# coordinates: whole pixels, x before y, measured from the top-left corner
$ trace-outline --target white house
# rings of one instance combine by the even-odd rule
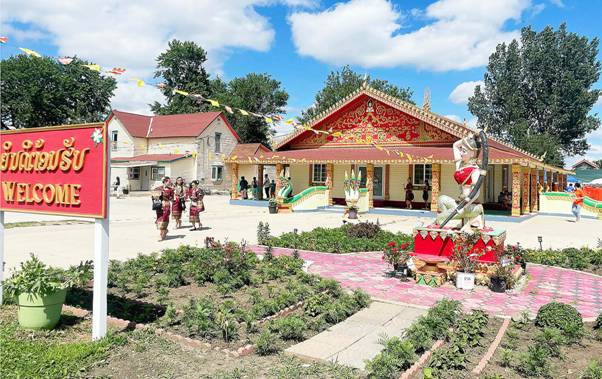
[[[229,189],[231,180],[230,169],[222,161],[228,156],[240,140],[237,134],[221,112],[209,112],[185,114],[148,116],[114,110],[107,120],[109,138],[111,145],[111,184],[119,177],[122,186],[132,191],[149,190],[158,185],[164,176],[175,178],[181,175],[188,182],[197,178],[204,188],[219,190]]]

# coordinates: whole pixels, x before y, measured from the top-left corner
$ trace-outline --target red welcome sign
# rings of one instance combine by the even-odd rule
[[[72,125],[4,131],[0,133],[0,210],[7,211],[64,215],[99,218],[106,218],[107,177],[108,169],[107,129],[104,123]]]

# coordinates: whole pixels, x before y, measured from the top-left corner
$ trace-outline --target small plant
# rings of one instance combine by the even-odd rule
[[[257,233],[257,240],[260,245],[265,245],[269,242],[271,238],[270,229],[269,223],[258,222]],[[271,198],[270,203],[272,200]]]
[[[3,288],[8,297],[16,298],[19,294],[29,293],[43,296],[48,295],[60,290],[82,285],[91,280],[92,276],[92,261],[83,262],[66,270],[51,268],[47,266],[34,255],[32,253],[29,260],[20,264],[20,270],[14,272],[12,276],[3,282]]]
[[[538,312],[537,316],[535,320],[535,324],[540,327],[549,327],[558,329],[572,342],[579,340],[585,332],[581,315],[573,306],[567,304],[556,302],[551,302],[541,307]]]
[[[278,345],[278,341],[276,336],[268,330],[266,328],[259,336],[256,342],[257,352],[261,356],[270,355],[275,353],[279,351]]]
[[[514,359],[514,353],[511,349],[502,348],[500,351],[500,365],[503,367],[509,367],[511,366]]]
[[[287,317],[279,318],[270,325],[269,329],[273,332],[278,333],[280,337],[284,340],[294,340],[299,341],[303,339],[303,334],[307,329],[307,325],[303,319],[297,316],[289,316]]]
[[[383,253],[382,260],[386,261],[390,265],[396,270],[397,270],[399,266],[404,266],[407,262],[410,256],[408,251],[409,243],[403,243],[398,246],[396,242],[392,241],[386,245]]]
[[[600,313],[596,319],[595,323],[594,324],[594,329],[602,329],[602,313]]]
[[[371,377],[380,378],[399,378],[399,373],[409,368],[416,359],[415,349],[409,341],[403,341],[398,337],[393,337],[389,339],[384,338],[379,341],[385,348],[373,359],[366,362],[366,369],[370,372]]]
[[[581,379],[602,379],[602,366],[599,362],[594,360],[595,361],[591,361],[583,373],[581,377]]]
[[[529,346],[528,351],[519,356],[519,363],[516,368],[521,374],[531,377],[533,376],[538,377],[538,376],[549,377],[550,369],[549,355],[546,349],[538,345],[533,346]]]
[[[482,233],[471,233],[461,232],[454,242],[454,246],[451,258],[456,265],[458,271],[465,273],[474,273],[480,257],[484,255],[486,251],[485,249],[475,249],[475,246],[482,237]]]
[[[546,327],[537,335],[535,339],[538,345],[548,352],[548,354],[553,357],[561,357],[562,354],[560,349],[562,345],[566,344],[567,341],[560,330],[555,328],[548,328]]]

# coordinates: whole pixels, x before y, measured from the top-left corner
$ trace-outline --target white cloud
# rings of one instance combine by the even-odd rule
[[[452,114],[451,115],[447,115],[443,116],[457,122],[462,122],[462,120],[458,115]]]
[[[474,94],[474,88],[478,85],[482,85],[485,83],[482,81],[468,81],[462,83],[455,87],[453,91],[450,93],[449,98],[450,101],[455,104],[465,104],[468,102],[468,98]]]
[[[366,67],[393,67],[407,65],[439,71],[467,69],[484,65],[498,43],[518,37],[519,30],[504,31],[504,24],[510,20],[518,20],[523,12],[530,7],[530,0],[440,0],[428,6],[423,15],[432,22],[416,30],[406,33],[400,33],[402,14],[393,4],[386,0],[351,0],[319,12],[298,11],[289,16],[295,46],[300,54],[333,64],[354,64]],[[417,10],[409,13],[417,15]]]
[[[551,3],[561,8],[564,8],[565,6],[565,5],[563,1],[564,0],[550,0]]]
[[[51,44],[56,45],[60,55],[68,56],[77,55],[107,68],[125,67],[128,75],[149,78],[154,70],[157,56],[167,48],[167,42],[174,38],[195,41],[208,52],[207,69],[213,73],[221,73],[221,68],[231,49],[248,49],[258,51],[267,51],[273,43],[275,33],[267,18],[257,13],[254,6],[269,4],[264,0],[232,0],[221,2],[209,0],[173,0],[169,2],[161,0],[133,1],[109,0],[101,2],[92,0],[64,1],[30,0],[26,4],[18,0],[3,0],[0,20],[3,30],[12,30],[11,34],[23,38],[39,38],[39,31],[43,31]],[[120,82],[113,104],[122,109],[141,109],[143,102],[155,97],[144,92],[151,89],[138,89]],[[298,5],[309,4],[304,0],[288,0]],[[23,24],[28,27],[24,31]]]
[[[165,98],[158,88],[151,86],[137,87],[135,82],[131,81],[120,81],[111,102],[113,109],[129,112],[148,115],[152,114],[149,105],[157,101],[161,103],[165,103]]]
[[[542,12],[545,8],[545,4],[541,3],[533,5],[532,10],[532,15],[536,15]]]

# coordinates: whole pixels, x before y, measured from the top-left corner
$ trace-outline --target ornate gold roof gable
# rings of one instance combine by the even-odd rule
[[[396,108],[420,120],[431,124],[459,138],[464,137],[475,130],[461,123],[439,115],[431,111],[425,110],[413,104],[375,89],[365,82],[357,89],[308,121],[307,125],[313,127],[327,117],[358,97],[365,94]],[[512,145],[492,137],[488,137],[494,141],[502,145],[520,152],[539,162],[543,161],[538,157]],[[279,142],[275,148],[277,150],[301,134],[308,130],[301,128]]]

